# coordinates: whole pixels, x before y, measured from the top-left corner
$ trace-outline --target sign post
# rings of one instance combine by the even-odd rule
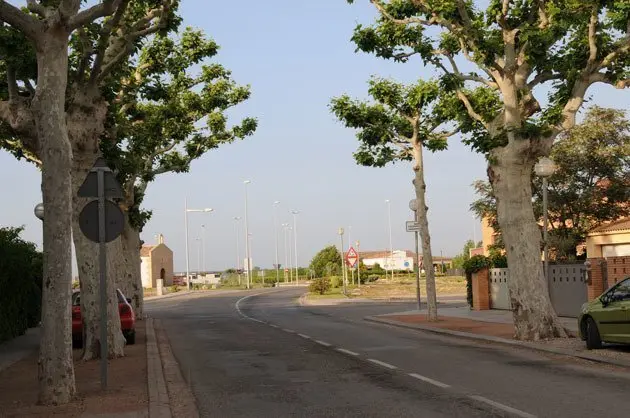
[[[107,262],[106,243],[112,241],[118,237],[124,228],[124,217],[120,208],[108,198],[123,198],[122,190],[113,173],[103,158],[98,158],[78,191],[78,196],[86,198],[98,198],[85,205],[80,214],[79,219],[80,229],[87,238],[99,244],[99,268],[100,316],[100,356],[101,386],[103,390],[107,389],[107,369],[108,353],[107,330]]]
[[[421,303],[420,280],[420,273],[419,250],[419,226],[417,210],[417,201],[418,200],[414,199],[409,202],[409,208],[413,211],[414,215],[414,221],[406,221],[406,228],[408,232],[414,232],[415,245],[414,269],[416,277],[416,290],[417,302],[418,310],[421,310]]]

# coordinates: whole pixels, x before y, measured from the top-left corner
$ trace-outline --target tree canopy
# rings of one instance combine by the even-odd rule
[[[615,220],[622,217],[630,216],[630,178],[630,122],[623,111],[592,106],[586,113],[584,121],[560,137],[553,148],[550,156],[557,166],[557,171],[548,179],[549,240],[552,255],[559,259],[571,259],[576,257],[576,247],[584,241],[589,230],[605,222]],[[501,231],[496,219],[496,201],[489,183],[482,181],[477,181],[473,184],[479,197],[470,207],[479,216],[486,216],[497,233]],[[532,181],[535,200],[534,208],[537,219],[542,219],[542,180],[534,175]],[[502,246],[500,239],[496,244]]]
[[[313,258],[310,264],[310,268],[314,273],[315,277],[324,277],[339,272],[342,264],[342,257],[337,247],[333,245],[330,245],[319,251]]]

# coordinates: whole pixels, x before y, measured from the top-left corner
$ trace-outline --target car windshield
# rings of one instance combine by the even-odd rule
[[[627,278],[619,283],[609,292],[607,296],[609,297],[611,301],[619,301],[630,300],[630,278]]]
[[[72,305],[75,306],[79,306],[81,302],[80,301],[80,291],[77,291],[73,293],[72,298]],[[126,301],[125,297],[120,290],[116,289],[117,298],[119,303],[125,303]]]

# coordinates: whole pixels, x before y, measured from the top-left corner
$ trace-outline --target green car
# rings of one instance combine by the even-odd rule
[[[602,347],[602,342],[630,344],[630,276],[610,288],[597,298],[590,302],[585,303],[582,307],[581,313],[578,319],[580,333],[580,337],[585,341],[588,349],[597,349]]]

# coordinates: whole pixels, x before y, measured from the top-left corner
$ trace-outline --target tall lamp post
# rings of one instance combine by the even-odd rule
[[[250,289],[251,277],[251,267],[250,244],[249,236],[248,215],[248,185],[252,182],[249,180],[244,180],[245,190],[245,244],[246,250],[247,272],[247,289]]]
[[[360,241],[357,240],[355,243],[356,247],[357,257],[357,281],[358,287],[360,290],[361,285],[360,266],[361,259],[360,252]]]
[[[275,258],[276,278],[276,282],[278,286],[280,281],[279,278],[279,268],[278,245],[278,238],[277,215],[277,207],[280,203],[280,201],[275,201],[273,205],[274,213],[273,212],[274,220],[274,232],[275,254]]]
[[[186,271],[187,275],[186,279],[187,283],[187,290],[190,290],[191,286],[190,285],[190,264],[189,245],[188,222],[188,213],[191,212],[204,213],[208,213],[213,212],[213,208],[197,209],[189,209],[187,205],[187,199],[185,199],[185,234],[186,246],[185,244],[186,252]]]
[[[347,294],[346,283],[346,273],[344,255],[344,242],[343,238],[344,232],[344,228],[340,227],[338,230],[338,233],[340,237],[341,245],[340,249],[341,255],[342,272],[343,292],[345,296]]]
[[[548,252],[548,178],[555,173],[557,168],[554,162],[549,157],[541,157],[534,168],[536,175],[542,178],[543,204],[543,231],[544,253],[544,270],[545,278],[548,278],[549,255]]]
[[[287,275],[288,277],[287,271],[289,263],[288,246],[287,241],[288,243],[288,237],[287,239],[289,223],[284,223],[281,225],[283,229],[284,250],[285,264],[284,281],[286,284],[287,280]]]
[[[292,210],[291,212],[293,216],[294,225],[293,227],[294,249],[295,268],[295,272],[296,286],[299,285],[299,281],[298,258],[297,235],[297,216],[300,212],[296,210]]]
[[[236,271],[238,276],[239,286],[241,285],[240,261],[239,234],[239,226],[240,222],[239,221],[243,218],[236,216],[238,217],[233,217],[234,221],[235,229],[236,251]]]
[[[392,236],[391,215],[391,202],[388,198],[385,202],[387,204],[388,208],[388,217],[389,235],[390,257],[389,266],[391,270],[391,275],[393,281],[394,275],[394,270],[392,265],[393,261],[393,251]]]

